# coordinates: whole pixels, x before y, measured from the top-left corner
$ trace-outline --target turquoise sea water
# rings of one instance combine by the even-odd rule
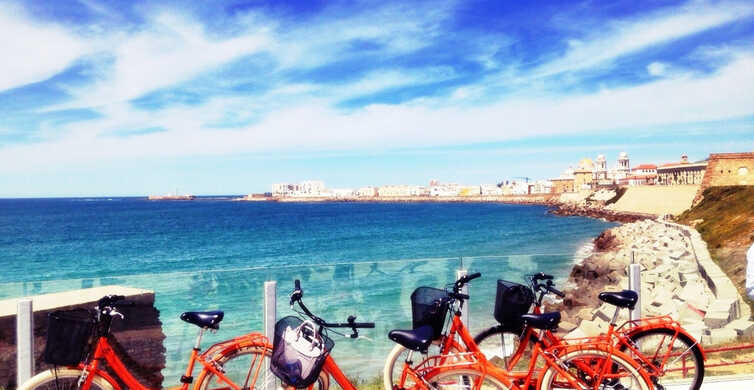
[[[391,328],[411,326],[409,296],[420,285],[441,287],[455,279],[455,271],[461,267],[484,273],[471,287],[471,326],[474,331],[491,324],[495,279],[521,280],[524,274],[543,270],[564,278],[570,269],[575,251],[612,224],[591,218],[548,216],[545,207],[478,203],[298,203],[236,202],[203,199],[189,202],[151,202],[142,198],[0,199],[0,299],[104,285],[120,284],[154,290],[166,336],[167,358],[166,383],[171,383],[183,366],[196,329],[179,321],[177,315],[186,310],[221,309],[227,311],[219,333],[210,336],[208,343],[261,328],[262,286],[265,280],[278,281],[278,316],[291,314],[286,302],[295,278],[302,279],[307,305],[327,320],[342,321],[350,314],[357,314],[360,321],[375,321],[378,328],[363,334],[372,339],[349,340],[336,338],[335,357],[350,374],[375,375],[392,345],[385,335]],[[361,360],[344,359],[358,351]]]

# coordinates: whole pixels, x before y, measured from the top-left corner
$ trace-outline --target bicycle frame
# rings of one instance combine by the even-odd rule
[[[628,321],[616,328],[615,322],[611,321],[606,334],[602,336],[607,340],[614,340],[613,346],[618,347],[624,346],[634,359],[648,369],[652,375],[661,376],[666,372],[664,368],[669,358],[681,355],[671,353],[673,343],[679,334],[684,334],[692,340],[696,340],[682,328],[680,324],[669,316],[660,316],[640,320]],[[630,339],[633,334],[652,329],[671,329],[674,333],[668,346],[667,352],[663,355],[659,365],[654,363],[657,356],[647,357],[637,349]],[[510,371],[518,363],[525,353],[526,348],[531,340],[537,340],[536,344],[542,343],[545,348],[567,345],[570,340],[559,337],[549,330],[541,332],[540,335],[535,335],[536,330],[526,327],[518,348],[512,356],[506,368]],[[532,313],[541,314],[540,306],[536,305]],[[702,356],[706,361],[706,356],[702,348]]]
[[[455,310],[451,327],[443,344],[441,355],[430,357],[415,367],[422,367],[431,360],[439,360],[439,364],[427,364],[426,371],[419,372],[412,367],[410,362],[405,361],[398,385],[399,389],[404,387],[408,375],[416,383],[423,383],[422,377],[458,368],[467,368],[493,377],[508,387],[513,390],[528,388],[536,382],[538,387],[544,370],[536,377],[536,362],[541,356],[548,367],[553,367],[562,376],[566,379],[572,388],[580,388],[579,382],[568,372],[561,367],[555,354],[549,353],[538,343],[535,344],[529,368],[525,374],[521,375],[496,366],[488,361],[474,341],[470,333],[461,320],[460,312]],[[450,346],[459,345],[455,341],[457,335],[465,348],[456,348],[462,352],[463,357],[472,357],[465,362],[446,364],[447,360],[457,355],[450,354]],[[609,357],[599,370],[603,376],[610,365]],[[591,344],[584,344],[577,346],[565,345],[560,348],[582,348],[586,346],[595,346]],[[511,379],[519,380],[524,379],[521,387]],[[354,390],[353,385],[349,388],[343,387],[344,390]],[[607,353],[613,353],[612,348]],[[344,384],[338,381],[341,386]]]
[[[115,352],[106,337],[100,336],[97,341],[93,356],[88,364],[80,364],[78,368],[84,372],[84,379],[80,390],[89,390],[95,376],[103,377],[115,390],[121,390],[119,383],[102,368],[100,368],[100,362],[105,362],[119,379],[125,384],[127,389],[142,390],[152,390],[141,384],[128,370],[125,365]],[[212,346],[204,353],[200,355],[198,346],[192,349],[186,371],[185,377],[190,379],[196,362],[200,363],[204,368],[230,387],[235,390],[242,390],[242,388],[233,382],[221,371],[217,369],[212,359],[207,359],[208,352],[221,348],[223,352],[245,345],[248,342],[254,343],[259,341],[260,334],[251,333]],[[181,390],[188,390],[192,381],[182,380]],[[258,364],[254,376],[254,383],[259,376],[262,364]],[[197,342],[201,339],[201,334]]]

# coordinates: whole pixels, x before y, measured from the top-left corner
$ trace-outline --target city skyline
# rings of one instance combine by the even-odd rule
[[[0,43],[4,58],[0,71],[0,197],[145,195],[180,190],[196,194],[238,194],[267,191],[271,183],[316,178],[340,187],[424,182],[434,177],[446,182],[489,183],[516,176],[551,178],[582,157],[603,154],[612,162],[625,149],[634,164],[676,162],[682,153],[697,161],[712,153],[754,151],[754,4],[742,1],[671,1],[639,5],[632,2],[580,3],[541,2],[535,5],[457,2],[277,3],[228,1],[205,3],[11,1],[0,8],[0,24],[11,39]]]

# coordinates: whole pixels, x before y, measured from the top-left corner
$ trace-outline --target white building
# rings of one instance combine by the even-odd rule
[[[368,187],[360,187],[360,188],[356,190],[356,196],[361,197],[373,197],[377,196],[378,192],[377,193],[377,188],[370,186],[366,186]]]
[[[503,191],[501,188],[494,184],[484,184],[480,185],[480,191],[481,195],[486,196],[492,196],[503,195]]]
[[[552,182],[548,180],[538,180],[530,186],[530,194],[547,194],[552,192]]]
[[[272,185],[272,192],[273,196],[291,196],[299,192],[300,188],[298,184],[286,183],[277,183]]]
[[[328,191],[332,198],[333,197],[339,199],[350,198],[354,196],[356,192],[352,189],[344,188],[346,189],[331,189]]]
[[[444,196],[453,197],[459,195],[459,188],[460,186],[456,183],[438,183],[430,188],[430,196]]]
[[[389,185],[387,186],[382,186],[378,188],[378,193],[380,197],[408,197],[412,195],[412,187],[405,185]]]
[[[320,196],[325,190],[325,186],[323,181],[312,180],[308,180],[300,183],[299,188],[299,194],[306,196]]]

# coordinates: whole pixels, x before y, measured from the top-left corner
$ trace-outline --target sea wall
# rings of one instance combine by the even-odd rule
[[[47,316],[50,311],[84,308],[91,309],[95,306],[98,299],[105,295],[111,294],[126,295],[127,301],[136,303],[133,307],[125,307],[118,309],[125,315],[125,320],[117,319],[113,321],[112,330],[116,341],[115,349],[122,349],[120,355],[133,374],[145,385],[151,388],[160,388],[163,380],[161,371],[165,364],[165,350],[163,346],[164,335],[162,331],[159,312],[154,306],[154,291],[117,286],[106,286],[30,297],[33,301],[33,322],[35,373],[50,368],[41,358],[45,347],[47,330]],[[0,301],[0,388],[11,389],[16,387],[16,314],[18,298]]]
[[[595,252],[573,268],[565,290],[568,298],[558,304],[564,309],[563,331],[570,332],[570,337],[589,336],[604,332],[615,308],[596,299],[600,291],[617,291],[628,288],[627,267],[632,261],[641,265],[641,296],[642,316],[669,315],[682,323],[684,327],[705,345],[717,344],[732,341],[739,337],[754,337],[754,322],[750,321],[750,311],[729,279],[711,259],[705,243],[693,228],[659,220],[644,220],[616,227],[605,232],[595,241]],[[622,320],[627,319],[627,312],[623,310]]]

